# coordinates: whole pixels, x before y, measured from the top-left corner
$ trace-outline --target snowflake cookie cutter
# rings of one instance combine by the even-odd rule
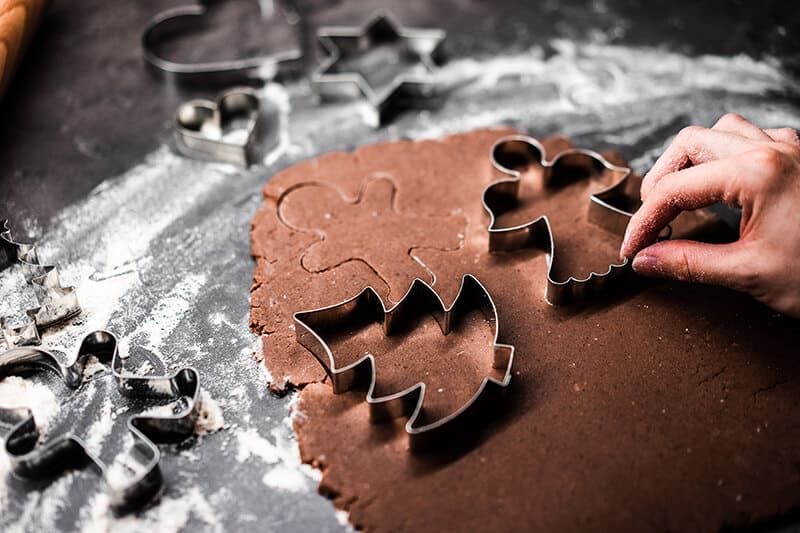
[[[194,99],[181,104],[175,114],[174,123],[176,148],[181,154],[194,159],[225,162],[245,167],[254,159],[253,144],[259,136],[263,121],[261,115],[261,102],[256,91],[247,87],[236,87],[223,92],[213,101],[202,99]],[[246,135],[236,138],[226,138],[225,131],[227,126],[237,121],[244,121],[244,125],[237,130]]]
[[[428,99],[435,95],[439,84],[433,75],[442,56],[442,44],[446,37],[446,31],[439,29],[405,28],[401,26],[390,13],[376,13],[361,27],[332,26],[318,28],[317,40],[328,55],[312,73],[310,77],[312,87],[323,100],[352,100],[363,98],[376,112],[378,124],[391,117],[394,111],[411,103]],[[395,75],[387,86],[379,90],[372,86],[363,74],[356,71],[338,70],[341,63],[349,56],[388,43],[399,44],[402,55],[417,60],[422,72]]]
[[[20,264],[25,280],[33,289],[39,306],[25,311],[29,321],[19,325],[10,325],[8,317],[0,317],[0,324],[7,347],[41,344],[40,330],[55,325],[75,316],[81,312],[76,291],[73,287],[62,287],[57,270],[54,266],[45,265],[40,262],[35,245],[17,242],[13,239],[7,220],[0,220],[0,270],[7,268],[16,263]]]
[[[492,403],[510,384],[515,346],[498,342],[499,325],[497,308],[487,289],[473,275],[465,275],[453,304],[447,308],[434,288],[418,278],[414,280],[404,297],[396,304],[387,308],[376,290],[369,286],[352,298],[331,306],[293,314],[297,341],[314,355],[331,379],[334,394],[338,394],[366,385],[368,389],[366,396],[372,421],[378,423],[401,417],[408,417],[405,427],[411,452],[421,452],[445,441],[455,439],[466,429],[472,419]],[[383,323],[384,335],[389,335],[410,321],[425,314],[430,314],[437,320],[443,334],[448,335],[464,313],[480,307],[487,308],[495,329],[493,344],[494,351],[492,369],[502,371],[502,380],[486,375],[471,398],[455,412],[434,422],[418,426],[417,421],[422,411],[426,388],[425,382],[420,382],[400,392],[378,397],[373,395],[376,385],[376,366],[374,356],[369,353],[347,366],[337,368],[331,348],[322,337],[321,332],[334,330],[348,320],[358,316],[365,316],[373,321]]]
[[[160,13],[150,20],[143,32],[141,41],[144,59],[154,71],[166,80],[182,85],[228,86],[249,81],[263,81],[278,80],[300,74],[303,66],[303,54],[299,47],[290,48],[274,54],[265,54],[239,59],[189,63],[170,60],[159,53],[159,48],[162,42],[175,35],[204,28],[204,19],[212,0],[204,0],[197,4],[172,8]]]
[[[550,304],[559,305],[587,298],[604,290],[611,284],[630,273],[630,260],[626,258],[617,263],[610,264],[605,272],[591,272],[584,278],[569,277],[563,281],[555,279],[552,272],[556,248],[550,223],[546,214],[531,221],[508,228],[496,228],[497,216],[515,209],[523,170],[536,163],[542,168],[544,187],[558,185],[563,179],[563,169],[579,167],[589,170],[595,176],[605,171],[616,172],[620,177],[613,185],[589,196],[588,221],[612,233],[623,234],[633,213],[639,206],[630,199],[638,196],[641,180],[635,177],[630,168],[614,165],[597,152],[584,149],[569,149],[561,152],[551,160],[547,158],[545,149],[538,139],[524,135],[510,135],[500,139],[493,145],[490,155],[492,167],[500,179],[492,182],[484,190],[482,196],[483,207],[489,217],[489,252],[511,252],[526,248],[543,250],[547,257],[547,281],[545,297]],[[660,238],[668,238],[671,229],[667,228]]]
[[[62,434],[42,441],[31,411],[25,408],[0,408],[0,428],[6,428],[4,449],[8,456],[14,472],[25,479],[50,476],[67,468],[93,464],[99,471],[108,485],[112,510],[120,514],[136,509],[150,501],[159,494],[163,485],[163,479],[159,466],[161,453],[156,443],[180,442],[192,434],[201,409],[199,373],[191,367],[182,368],[170,376],[141,376],[125,372],[117,338],[109,331],[97,330],[84,337],[74,363],[63,365],[55,354],[39,347],[19,347],[0,354],[0,378],[32,370],[51,370],[71,389],[77,390],[82,384],[88,359],[93,356],[102,363],[110,364],[113,379],[122,395],[142,400],[184,399],[184,410],[170,414],[157,413],[133,415],[127,421],[127,426],[134,439],[134,446],[121,467],[128,470],[119,475],[109,476],[111,467],[90,451],[83,439],[71,433]]]

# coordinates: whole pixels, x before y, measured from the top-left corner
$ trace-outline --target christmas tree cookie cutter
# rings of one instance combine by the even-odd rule
[[[352,298],[328,307],[295,313],[294,320],[297,341],[313,354],[331,379],[334,394],[339,394],[353,389],[366,387],[371,421],[377,423],[401,417],[408,417],[405,427],[411,452],[420,452],[456,438],[465,431],[470,431],[484,410],[492,408],[511,381],[514,346],[498,342],[499,328],[497,308],[487,289],[473,275],[465,275],[453,304],[447,307],[432,287],[420,279],[415,279],[402,299],[395,305],[386,307],[376,289],[368,287]],[[449,334],[464,314],[477,308],[485,308],[494,327],[493,356],[492,369],[501,371],[502,378],[486,375],[472,397],[456,411],[431,423],[418,424],[425,400],[426,386],[423,381],[391,395],[375,396],[376,368],[375,357],[368,353],[355,362],[339,368],[331,349],[322,336],[327,332],[335,331],[354,318],[363,317],[382,324],[385,336],[391,335],[408,323],[426,314],[433,315],[445,336]]]
[[[7,317],[0,317],[0,324],[7,347],[34,345],[41,343],[40,330],[60,323],[79,314],[81,310],[75,288],[61,286],[57,269],[53,266],[41,264],[35,245],[17,242],[13,239],[7,220],[0,220],[0,271],[17,263],[21,266],[25,280],[33,289],[39,306],[26,311],[28,321],[20,325],[12,325]]]

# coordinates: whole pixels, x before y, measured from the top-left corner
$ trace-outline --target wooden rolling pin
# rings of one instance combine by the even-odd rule
[[[0,99],[5,93],[13,76],[21,61],[22,57],[38,26],[44,12],[48,0],[0,0]]]

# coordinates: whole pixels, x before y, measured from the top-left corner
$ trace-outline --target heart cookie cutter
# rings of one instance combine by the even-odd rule
[[[317,30],[318,42],[329,55],[311,75],[311,85],[322,99],[332,100],[364,98],[377,113],[378,123],[390,117],[393,111],[410,103],[430,98],[436,91],[439,82],[432,76],[442,53],[442,44],[447,34],[441,29],[404,28],[389,13],[379,13],[370,18],[362,27],[323,27]],[[350,56],[387,44],[397,44],[403,57],[412,57],[418,61],[423,73],[397,74],[385,88],[379,90],[372,86],[361,73],[339,69],[342,62]]]
[[[256,80],[263,81],[277,80],[299,74],[303,66],[301,49],[292,48],[276,53],[240,59],[191,63],[172,61],[161,55],[159,49],[164,41],[175,35],[204,28],[204,18],[212,1],[207,0],[197,5],[177,7],[162,12],[149,21],[142,35],[142,46],[144,58],[148,65],[165,79],[183,85],[224,86]]]
[[[225,162],[245,167],[254,159],[254,141],[261,135],[259,129],[262,122],[260,100],[256,91],[248,87],[237,87],[226,91],[219,95],[215,101],[196,99],[188,101],[179,106],[174,118],[177,150],[184,155],[196,159]],[[226,132],[232,124],[236,126],[235,130]]]
[[[192,435],[201,407],[199,373],[191,367],[181,369],[171,376],[138,376],[125,371],[117,339],[111,332],[100,330],[88,334],[83,340],[73,363],[65,367],[54,353],[38,347],[19,347],[0,354],[0,379],[25,371],[48,370],[55,373],[70,389],[77,390],[83,382],[85,367],[89,358],[94,357],[102,363],[110,364],[112,375],[120,394],[140,401],[174,399],[184,399],[183,410],[172,414],[142,414],[129,417],[127,426],[134,439],[134,445],[123,464],[108,465],[89,450],[81,438],[71,433],[63,434],[40,441],[40,434],[31,411],[24,408],[9,409],[0,407],[0,429],[6,429],[4,449],[8,456],[14,472],[24,478],[48,477],[65,469],[91,464],[97,468],[107,483],[112,507],[118,513],[128,512],[150,501],[161,490],[163,479],[159,466],[161,453],[156,443],[179,442]],[[109,475],[114,465],[124,469],[124,475]]]
[[[335,395],[359,387],[368,386],[367,397],[372,422],[381,422],[400,417],[408,417],[405,428],[409,441],[409,450],[413,452],[423,451],[443,442],[457,438],[469,425],[510,383],[514,352],[514,346],[498,342],[499,326],[497,309],[487,289],[473,275],[465,275],[453,304],[447,308],[433,287],[416,278],[402,299],[388,309],[375,289],[368,287],[352,298],[331,306],[293,314],[297,341],[314,355],[330,377]],[[486,375],[470,400],[450,415],[431,423],[418,425],[426,392],[426,383],[420,382],[400,392],[384,396],[376,396],[376,363],[373,354],[366,354],[355,362],[343,367],[337,367],[333,353],[322,335],[327,331],[335,330],[354,318],[363,317],[383,324],[384,335],[391,335],[420,316],[430,314],[436,319],[444,335],[448,335],[465,313],[476,308],[488,309],[489,320],[494,324],[493,358],[492,369],[503,371],[501,380]]]
[[[627,258],[618,263],[610,264],[605,272],[592,272],[585,278],[569,277],[563,281],[553,278],[553,264],[556,247],[548,217],[543,215],[530,222],[507,228],[496,227],[497,217],[514,209],[517,203],[522,173],[521,169],[537,164],[542,168],[544,187],[558,186],[569,179],[568,170],[575,167],[588,170],[591,177],[611,170],[620,176],[615,184],[589,197],[588,220],[594,224],[616,234],[622,234],[638,204],[630,199],[638,196],[641,180],[633,175],[630,168],[614,165],[597,152],[583,149],[564,150],[551,160],[547,158],[545,149],[538,139],[523,135],[512,135],[501,138],[493,145],[490,155],[492,167],[500,179],[489,184],[483,191],[482,204],[490,219],[488,228],[490,253],[515,251],[526,248],[542,250],[547,254],[547,282],[545,296],[550,304],[559,305],[587,298],[604,290],[611,283],[627,274],[631,268]],[[669,227],[661,238],[669,237]]]
[[[0,324],[7,347],[26,345],[35,345],[41,343],[40,330],[60,323],[79,314],[81,310],[75,289],[71,287],[62,287],[57,270],[54,266],[45,265],[40,262],[35,245],[14,241],[7,220],[1,220],[0,225],[0,270],[7,268],[16,263],[21,265],[25,280],[33,289],[38,306],[25,311],[29,321],[19,325],[11,325],[8,317],[0,317]]]

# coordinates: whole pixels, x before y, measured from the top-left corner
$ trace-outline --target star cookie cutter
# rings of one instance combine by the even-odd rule
[[[25,280],[33,289],[39,306],[26,311],[29,322],[19,325],[11,326],[7,317],[0,317],[0,324],[7,347],[39,344],[41,340],[39,330],[55,325],[79,314],[81,310],[74,287],[61,287],[57,269],[53,266],[41,264],[35,245],[17,242],[13,239],[7,220],[1,220],[0,225],[0,271],[18,262],[21,266]]]
[[[192,435],[201,407],[199,375],[195,369],[188,367],[179,370],[171,376],[141,376],[128,373],[124,369],[117,339],[111,332],[100,330],[89,334],[83,339],[74,363],[64,366],[53,353],[38,347],[19,347],[0,354],[0,379],[19,372],[41,369],[53,371],[70,389],[76,390],[82,383],[87,360],[92,356],[111,365],[111,372],[119,390],[125,396],[142,400],[153,399],[186,399],[185,410],[170,415],[142,414],[129,417],[127,426],[134,439],[134,446],[123,467],[132,474],[120,481],[109,475],[111,467],[89,451],[85,442],[71,432],[39,442],[39,433],[31,411],[23,408],[9,409],[0,407],[0,427],[10,428],[5,437],[5,449],[15,473],[25,478],[48,476],[67,468],[92,463],[103,476],[108,486],[112,509],[119,513],[128,512],[148,502],[161,491],[163,479],[159,466],[161,454],[156,443],[179,442]]]
[[[160,54],[158,50],[163,41],[182,33],[203,28],[204,19],[212,0],[205,0],[197,5],[183,6],[165,10],[149,21],[142,35],[142,46],[144,59],[150,67],[164,79],[182,85],[207,85],[224,86],[256,80],[267,81],[293,76],[301,72],[303,66],[302,59],[303,55],[299,48],[293,48],[273,54],[267,54],[241,59],[187,63],[169,60]]]
[[[408,417],[405,428],[409,441],[409,450],[413,452],[424,451],[444,441],[456,438],[464,431],[470,420],[488,406],[510,383],[515,346],[498,343],[499,326],[497,309],[487,289],[473,275],[465,275],[453,304],[448,308],[433,288],[420,279],[415,279],[404,297],[396,304],[387,308],[375,289],[368,287],[352,298],[331,306],[293,314],[297,341],[313,354],[331,378],[334,393],[339,394],[364,385],[368,387],[367,398],[371,420],[377,423],[401,417]],[[320,333],[334,330],[349,319],[362,315],[383,324],[384,335],[390,335],[413,319],[427,313],[436,319],[444,335],[449,334],[465,312],[480,307],[488,308],[495,330],[493,345],[494,357],[492,368],[503,371],[503,379],[486,376],[470,400],[453,413],[432,423],[417,426],[417,421],[422,411],[426,388],[425,382],[420,382],[400,392],[384,396],[375,396],[376,378],[375,357],[368,353],[352,364],[337,369],[332,351]]]
[[[544,147],[537,139],[523,135],[511,135],[498,140],[491,149],[491,161],[493,169],[502,179],[490,183],[484,190],[482,196],[483,207],[491,219],[488,228],[490,253],[515,251],[525,248],[539,249],[547,253],[547,281],[545,297],[552,305],[559,305],[583,299],[602,291],[610,284],[627,274],[631,267],[627,258],[618,263],[610,264],[605,272],[592,272],[585,278],[569,277],[565,280],[555,280],[552,274],[555,252],[555,243],[548,217],[543,215],[530,222],[507,228],[499,228],[495,225],[498,216],[513,209],[517,201],[522,173],[518,168],[526,168],[535,163],[542,167],[544,187],[558,185],[563,178],[563,168],[580,167],[590,169],[593,176],[607,170],[620,174],[620,178],[615,184],[589,197],[588,221],[613,233],[622,234],[637,206],[630,199],[639,195],[640,179],[634,177],[630,168],[614,165],[597,152],[583,149],[568,149],[549,161]]]
[[[215,101],[196,99],[185,102],[177,110],[174,118],[175,126],[176,148],[181,154],[194,159],[225,162],[245,167],[254,159],[254,142],[259,136],[262,123],[260,99],[255,90],[245,87],[237,87],[226,91],[219,95]],[[225,134],[227,127],[237,121],[245,121],[244,125],[236,129],[234,133],[243,133],[246,135],[233,138]]]
[[[442,45],[447,33],[440,29],[403,28],[389,13],[379,13],[370,18],[362,27],[322,27],[317,30],[318,42],[329,55],[311,75],[311,85],[322,99],[333,100],[364,98],[376,112],[379,123],[390,117],[396,108],[429,98],[436,93],[438,82],[433,76],[442,53]],[[424,73],[397,74],[386,87],[379,90],[373,87],[360,72],[339,71],[339,65],[347,57],[387,43],[399,45],[403,56],[413,58],[418,61]]]

